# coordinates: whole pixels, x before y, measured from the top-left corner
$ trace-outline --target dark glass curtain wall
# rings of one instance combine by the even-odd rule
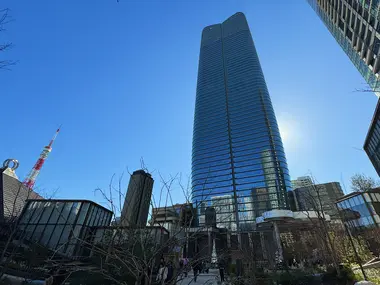
[[[286,192],[291,186],[284,150],[271,101],[260,64],[245,16],[241,13],[237,13],[221,24],[208,26],[203,30],[201,43],[193,136],[192,173],[192,193],[194,206],[214,207],[218,226],[227,228],[233,231],[251,227],[256,217],[271,209],[288,209]],[[203,224],[205,218],[199,207],[199,223]]]

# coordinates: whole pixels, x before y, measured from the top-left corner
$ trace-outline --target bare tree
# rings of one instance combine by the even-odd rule
[[[6,27],[12,20],[11,16],[9,14],[10,10],[7,8],[3,9],[0,9],[0,33],[4,33],[6,31]],[[0,69],[4,69],[9,70],[11,66],[16,64],[16,61],[12,60],[4,59],[6,60],[0,60]],[[5,52],[9,50],[13,47],[13,43],[11,42],[5,41],[0,43],[0,53]]]
[[[356,192],[365,192],[373,188],[379,187],[380,185],[380,181],[366,175],[357,173],[351,177],[351,189]]]
[[[120,220],[109,227],[98,228],[84,240],[80,240],[82,247],[88,249],[90,255],[96,266],[88,271],[92,274],[100,274],[106,279],[115,284],[143,284],[148,285],[153,283],[157,267],[162,257],[173,265],[173,274],[170,283],[175,284],[183,280],[182,272],[178,270],[179,256],[179,249],[186,247],[188,252],[189,243],[195,244],[199,234],[203,231],[208,232],[207,225],[192,229],[192,222],[195,217],[195,212],[178,220],[177,224],[170,228],[170,234],[163,228],[167,226],[168,219],[158,220],[152,211],[148,218],[150,226],[143,227],[125,226],[127,221]],[[150,203],[152,208],[161,208],[170,210],[175,208],[172,196],[173,191],[182,191],[187,205],[191,208],[193,204],[191,202],[189,182],[184,184],[180,175],[171,176],[165,179],[162,174],[158,172],[161,184],[158,195],[153,195]],[[107,191],[99,188],[95,191],[100,194],[106,202],[108,207],[116,214],[120,214],[125,194],[123,189],[122,177],[116,182],[113,177]],[[206,261],[211,257],[205,255],[197,251],[191,259],[188,270],[194,265]],[[209,197],[210,193],[202,195],[205,200]],[[204,199],[194,205],[193,211]]]
[[[340,273],[339,262],[332,239],[331,235],[329,233],[329,225],[327,221],[327,217],[324,209],[324,203],[321,198],[320,188],[314,185],[313,184],[312,189],[306,188],[303,194],[303,199],[308,210],[302,212],[307,216],[307,217],[312,227],[311,231],[322,241],[321,247],[320,247],[324,261],[326,265],[332,262],[339,275]]]

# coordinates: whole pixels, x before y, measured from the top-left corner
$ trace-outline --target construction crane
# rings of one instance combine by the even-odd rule
[[[50,142],[47,146],[45,146],[38,159],[34,166],[25,179],[23,183],[28,189],[33,189],[35,182],[44,163],[48,156],[52,150],[52,146],[60,130],[61,125],[56,131],[53,137]]]

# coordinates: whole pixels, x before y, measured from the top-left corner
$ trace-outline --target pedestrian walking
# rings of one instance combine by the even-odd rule
[[[161,262],[160,265],[160,269],[159,267],[158,273],[156,277],[156,281],[159,282],[157,283],[162,285],[164,284],[166,279],[167,279],[168,273],[168,268],[164,262]]]
[[[183,260],[184,272],[185,277],[189,276],[188,275],[189,267],[188,269],[189,265],[189,262],[187,257]]]
[[[174,273],[174,269],[172,264],[171,261],[169,261],[167,267],[167,276],[165,280],[165,284],[170,284],[171,280],[172,281]]]
[[[225,268],[224,261],[222,260],[220,260],[218,265],[219,271],[221,282],[224,282],[225,280],[224,276],[225,274],[224,275]]]
[[[194,282],[198,281],[197,280],[197,278],[200,273],[201,267],[201,263],[198,261],[196,261],[192,264],[194,277]]]
[[[179,267],[180,277],[182,278],[183,273],[184,269],[184,262],[182,258],[179,260]]]

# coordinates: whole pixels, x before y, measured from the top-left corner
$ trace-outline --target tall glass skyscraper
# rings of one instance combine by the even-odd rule
[[[336,40],[362,75],[367,82],[374,91],[377,96],[380,96],[380,82],[379,78],[380,64],[380,0],[307,0],[311,6],[316,12]]]
[[[356,67],[372,89],[376,95],[380,98],[380,18],[380,0],[308,0],[309,3]],[[380,135],[377,126],[380,126],[380,121],[379,112],[377,107],[365,141],[364,148],[377,172],[380,176],[380,157],[379,153],[380,145]],[[380,99],[378,99],[378,107],[380,104]]]
[[[241,13],[237,13],[220,24],[214,24],[203,29],[201,42],[193,136],[192,169],[192,202],[197,205],[200,225],[204,222],[203,212],[204,207],[215,207],[218,226],[227,228],[232,231],[252,228],[256,218],[266,211],[274,209],[288,209],[287,190],[292,189],[284,151],[276,119],[259,60],[245,16]]]

